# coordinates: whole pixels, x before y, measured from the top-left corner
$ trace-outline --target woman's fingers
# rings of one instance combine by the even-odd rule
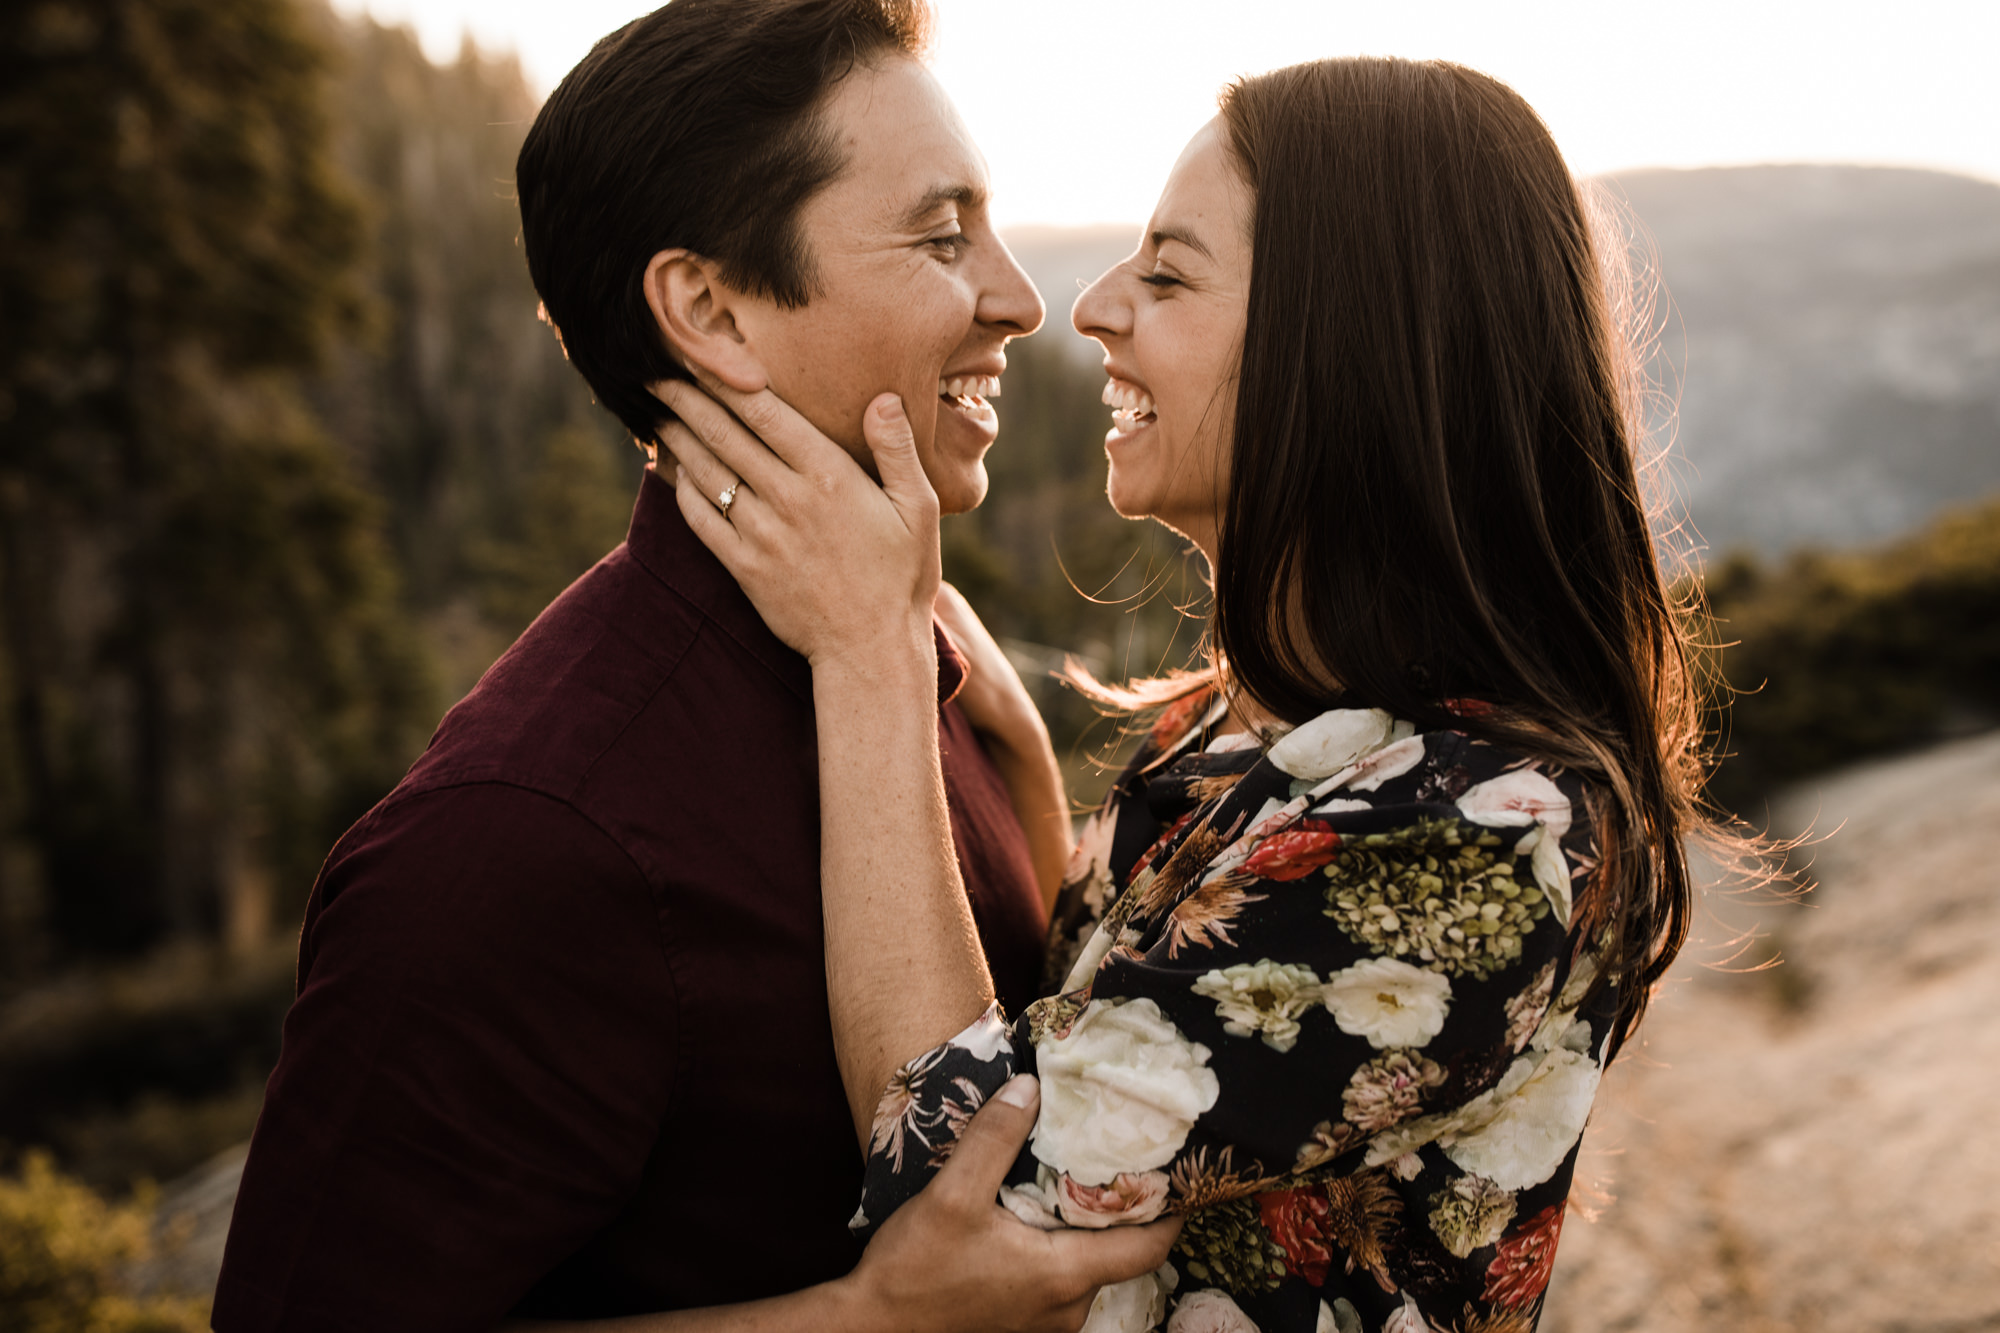
[[[938,500],[918,457],[912,428],[899,395],[886,393],[876,396],[863,416],[864,439],[873,454],[882,488],[913,531],[935,528],[938,520]]]
[[[698,366],[692,368],[698,382],[698,391],[727,410],[774,453],[791,471],[812,474],[843,462],[852,463],[845,450],[831,440],[769,388],[747,393],[732,388]]]
[[[702,445],[736,476],[748,481],[753,488],[766,495],[778,495],[794,470],[761,436],[700,388],[680,380],[663,380],[650,385],[652,393],[670,408]]]
[[[718,509],[713,498],[705,494],[684,465],[675,465],[673,475],[677,504],[692,531],[739,581],[744,577],[743,562],[749,553],[742,536]]]
[[[682,423],[672,422],[659,427],[658,436],[675,463],[685,470],[695,490],[726,518],[732,517],[734,504],[747,498],[754,493],[752,488],[722,462]],[[725,493],[730,497],[730,506],[722,504]]]

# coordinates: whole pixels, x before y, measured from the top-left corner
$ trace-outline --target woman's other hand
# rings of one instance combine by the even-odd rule
[[[878,395],[864,416],[864,435],[882,479],[879,487],[847,453],[767,389],[748,395],[707,379],[702,386],[662,380],[653,391],[680,419],[661,427],[660,438],[679,466],[674,475],[678,504],[694,532],[732,574],[774,633],[817,666],[836,660],[864,663],[886,650],[930,649],[932,606],[939,586],[938,502],[920,463],[904,408],[895,394]]]
[[[1036,1079],[1023,1074],[1002,1087],[970,1121],[938,1177],[883,1225],[848,1282],[860,1308],[890,1313],[895,1329],[977,1330],[986,1333],[1072,1333],[1083,1325],[1098,1288],[1151,1273],[1164,1263],[1182,1225],[1177,1217],[1138,1227],[1043,1232],[1021,1222],[997,1203],[998,1192],[1035,1124],[1039,1095]]]

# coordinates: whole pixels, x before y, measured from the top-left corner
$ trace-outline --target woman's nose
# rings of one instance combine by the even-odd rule
[[[1117,336],[1126,330],[1130,320],[1125,317],[1125,306],[1113,290],[1113,279],[1117,269],[1109,270],[1081,292],[1072,306],[1071,321],[1075,330],[1085,336],[1100,339]]]

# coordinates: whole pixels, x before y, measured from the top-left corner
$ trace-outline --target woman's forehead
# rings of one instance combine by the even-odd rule
[[[1220,264],[1246,256],[1250,193],[1232,156],[1219,118],[1212,120],[1194,135],[1174,166],[1148,226],[1148,241],[1156,247],[1176,241]]]

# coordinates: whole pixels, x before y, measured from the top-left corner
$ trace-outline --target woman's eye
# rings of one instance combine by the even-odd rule
[[[1181,280],[1165,274],[1154,273],[1140,276],[1140,281],[1145,284],[1156,289],[1163,289],[1181,285]]]

